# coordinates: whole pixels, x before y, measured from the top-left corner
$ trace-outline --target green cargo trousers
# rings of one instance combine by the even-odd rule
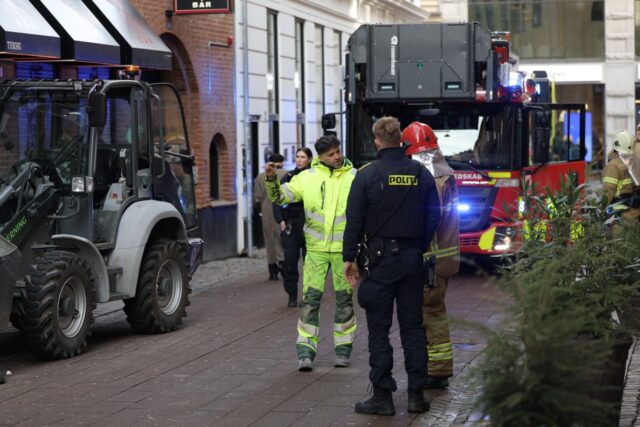
[[[332,272],[332,278],[336,299],[336,308],[333,335],[336,355],[343,356],[350,356],[357,326],[353,306],[353,289],[344,278],[342,254],[338,252],[320,252],[308,251],[305,258],[304,266],[302,306],[297,326],[298,337],[296,345],[298,358],[309,358],[313,360],[317,352],[317,348],[319,332],[319,314],[321,301],[329,268]]]

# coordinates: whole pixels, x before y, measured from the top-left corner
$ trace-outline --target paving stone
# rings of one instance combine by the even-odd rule
[[[261,418],[252,425],[252,427],[278,427],[289,426],[293,424],[307,413],[303,412],[281,412],[273,411]]]
[[[496,327],[501,323],[500,306],[504,298],[493,285],[483,285],[484,278],[462,273],[452,279],[447,297],[449,311],[453,319],[451,335],[454,346],[454,375],[447,390],[424,392],[432,410],[422,415],[406,414],[406,377],[397,321],[394,317],[390,340],[394,350],[393,374],[400,390],[394,395],[397,413],[394,417],[364,416],[353,411],[353,404],[369,396],[367,333],[364,312],[356,306],[358,326],[350,368],[334,369],[332,327],[335,305],[333,292],[328,285],[321,310],[319,350],[312,373],[298,373],[295,343],[298,310],[284,307],[285,297],[281,283],[266,281],[264,251],[259,251],[256,259],[241,258],[205,264],[200,268],[193,283],[192,303],[183,327],[170,334],[140,335],[131,330],[122,311],[122,302],[99,307],[88,351],[77,358],[44,364],[29,355],[17,332],[10,328],[0,329],[0,365],[15,372],[0,389],[0,425],[55,425],[162,426],[166,425],[195,426],[331,426],[380,426],[411,425],[429,427],[456,425],[484,426],[487,422],[473,412],[473,400],[482,390],[473,380],[472,371],[478,365],[486,342],[472,324],[476,322]],[[629,365],[626,383],[623,423],[638,426],[638,392],[631,391],[640,381],[640,356],[633,357]]]

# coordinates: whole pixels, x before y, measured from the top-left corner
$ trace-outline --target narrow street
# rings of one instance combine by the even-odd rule
[[[182,328],[171,334],[144,336],[131,331],[118,302],[100,307],[86,353],[76,358],[48,363],[40,362],[29,354],[18,332],[11,328],[0,329],[0,367],[13,373],[0,388],[0,425],[66,425],[81,424],[114,425],[309,426],[349,425],[360,426],[420,425],[431,426],[463,424],[469,417],[474,389],[470,371],[485,344],[481,335],[471,327],[454,324],[452,333],[455,349],[455,376],[448,391],[426,392],[432,403],[431,411],[419,417],[406,413],[406,379],[397,325],[394,321],[392,341],[395,351],[395,375],[399,389],[395,396],[396,417],[374,417],[354,414],[353,404],[368,394],[368,371],[367,332],[363,310],[357,309],[359,327],[350,368],[334,369],[331,329],[334,306],[332,291],[326,293],[322,313],[319,352],[312,373],[298,373],[294,344],[297,310],[285,306],[286,298],[280,282],[266,281],[266,264],[260,251],[255,259],[240,258],[203,264],[194,280],[189,313]],[[473,272],[464,272],[452,280],[448,297],[451,315],[466,322],[491,325],[498,321],[498,292]]]

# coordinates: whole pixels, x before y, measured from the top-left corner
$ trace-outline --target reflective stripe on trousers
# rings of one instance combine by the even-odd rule
[[[453,359],[453,347],[451,341],[441,344],[427,345],[428,359],[430,363],[436,361],[444,361]]]
[[[341,345],[348,344],[352,344],[355,338],[355,333],[357,326],[355,316],[353,316],[344,323],[334,323],[334,342],[336,346]]]
[[[297,349],[299,358],[307,357],[314,359],[317,352],[319,317],[320,306],[328,270],[331,268],[336,301],[336,307],[333,333],[335,350],[337,355],[350,356],[357,326],[353,305],[353,289],[344,278],[342,254],[337,252],[336,253],[308,251],[305,260],[303,286],[303,298],[297,330],[298,330]]]
[[[314,353],[317,351],[317,347],[319,331],[319,327],[310,324],[304,323],[300,318],[297,325],[298,337],[296,343],[297,345],[301,345],[310,348]]]
[[[459,246],[454,246],[452,247],[440,249],[433,251],[428,252],[424,254],[425,257],[436,256],[436,259],[439,259],[444,258],[450,256],[457,255],[459,251]]]
[[[427,369],[429,375],[444,377],[448,377],[453,375],[453,348],[450,337],[448,318],[446,309],[445,298],[448,285],[448,277],[441,276],[436,274],[433,288],[425,289],[424,294],[423,317],[423,322],[425,329],[427,345]]]

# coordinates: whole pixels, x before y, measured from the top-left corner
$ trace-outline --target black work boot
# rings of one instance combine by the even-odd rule
[[[387,416],[391,416],[395,414],[395,410],[392,397],[392,393],[390,390],[386,390],[379,387],[373,386],[373,396],[369,399],[365,401],[356,403],[355,408],[355,413],[366,414],[374,414]]]
[[[284,261],[279,261],[277,265],[277,269],[280,274],[280,276],[284,279],[285,276]]]
[[[443,389],[447,388],[449,384],[448,379],[447,377],[440,377],[428,375],[424,385],[424,389]]]
[[[297,297],[294,295],[289,295],[288,303],[287,306],[290,307],[296,307],[298,306]]]
[[[408,390],[408,413],[421,413],[425,412],[429,410],[430,406],[429,402],[425,401],[422,391],[414,391]]]
[[[269,280],[272,281],[278,280],[278,268],[277,264],[273,263],[275,264],[268,264],[269,270]]]

